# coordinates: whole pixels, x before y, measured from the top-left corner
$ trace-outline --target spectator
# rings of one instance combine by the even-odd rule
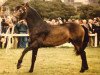
[[[93,24],[93,20],[91,19],[89,19],[88,22],[89,34],[94,34],[95,32],[95,25]],[[90,37],[89,44],[92,48],[94,44],[94,37]]]
[[[88,21],[89,33],[95,33],[95,29],[96,25],[93,24],[93,20],[91,19],[88,20]]]
[[[20,21],[21,22],[17,25],[19,25],[18,28],[18,33],[21,34],[27,34],[28,28],[25,21],[24,20]],[[27,39],[28,41],[27,36],[23,36],[19,37],[18,44],[19,42],[19,48],[26,48],[27,41]]]
[[[83,19],[85,20],[82,20],[84,26],[88,29],[89,29],[87,22],[87,20]]]
[[[95,31],[97,34],[98,44],[99,46],[100,36],[100,22],[98,18],[94,18],[94,21],[93,19],[95,26],[96,24]]]
[[[2,31],[1,24],[2,18],[0,16],[0,48],[2,48],[1,36],[1,29]]]
[[[63,22],[64,24],[67,23],[66,19],[63,19]]]
[[[0,34],[1,36],[1,31],[2,29],[1,24],[2,18],[0,16]]]
[[[3,18],[1,22],[1,28],[2,26],[1,31],[1,33],[6,33],[8,28],[9,28],[9,24],[7,23],[6,23],[5,19],[7,18]],[[7,45],[7,38],[4,38],[4,40],[1,42],[5,42],[3,44],[5,45],[3,45],[5,49]],[[2,38],[2,39],[3,39],[3,38]]]
[[[59,16],[58,20],[58,24],[61,24],[59,25],[63,24],[62,20]]]
[[[72,22],[72,19],[68,19],[68,22]]]
[[[50,23],[52,25],[58,25],[58,21],[56,19],[52,19]]]
[[[80,22],[77,18],[77,20],[74,20],[72,21],[78,24],[80,24]]]
[[[5,21],[5,19],[2,19],[1,23],[2,29],[2,33],[6,33],[7,30],[9,26]]]

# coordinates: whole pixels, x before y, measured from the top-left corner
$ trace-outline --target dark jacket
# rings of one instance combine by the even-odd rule
[[[27,25],[23,24],[16,24],[15,29],[15,33],[27,33],[28,28]]]
[[[5,20],[6,19],[2,19],[1,25],[2,29],[2,33],[6,33],[7,30],[9,26],[10,25],[6,23]]]
[[[84,39],[83,43],[84,42],[89,42],[89,37],[88,30],[83,24],[82,26],[85,32]]]

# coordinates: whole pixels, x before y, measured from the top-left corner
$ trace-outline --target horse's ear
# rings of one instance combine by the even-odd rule
[[[27,3],[29,2],[25,3],[24,7],[25,5],[25,7],[29,7],[29,3]]]

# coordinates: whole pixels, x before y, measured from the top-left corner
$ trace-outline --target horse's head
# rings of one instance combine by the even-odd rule
[[[13,14],[13,16],[12,20],[15,22],[25,19],[27,15],[27,10],[29,6],[27,2],[26,4],[23,4],[19,6],[15,7]]]
[[[15,22],[17,22],[21,20],[24,20],[24,18],[29,25],[31,23],[32,26],[34,22],[34,26],[36,22],[37,23],[41,21],[43,21],[41,17],[36,10],[28,5],[28,3],[24,3],[26,4],[23,4],[19,6],[18,6],[14,9],[13,18],[12,20]]]

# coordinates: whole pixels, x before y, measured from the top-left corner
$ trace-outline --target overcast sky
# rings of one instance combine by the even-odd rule
[[[89,3],[88,2],[88,0],[75,0],[75,2],[83,2],[85,4]]]

